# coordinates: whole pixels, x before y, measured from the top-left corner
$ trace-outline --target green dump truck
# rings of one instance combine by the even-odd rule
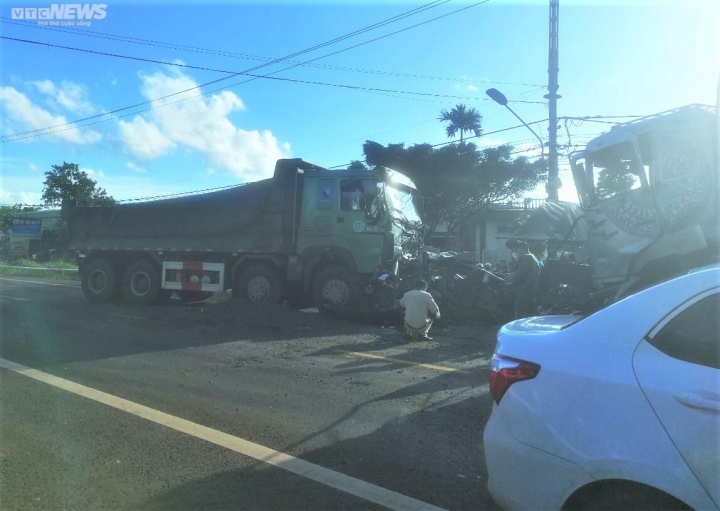
[[[123,299],[132,304],[152,304],[166,302],[173,293],[187,301],[203,299],[216,292],[232,290],[232,296],[252,302],[277,302],[285,298],[307,296],[317,305],[348,307],[362,299],[365,283],[380,272],[397,273],[399,259],[418,248],[422,226],[415,204],[415,186],[405,175],[386,168],[367,170],[328,170],[298,159],[284,159],[278,161],[272,178],[212,192],[170,199],[102,207],[64,205],[63,212],[69,248],[77,253],[83,293],[90,302],[106,302]]]

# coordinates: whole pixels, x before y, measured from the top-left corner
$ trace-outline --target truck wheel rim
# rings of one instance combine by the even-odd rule
[[[346,303],[349,295],[349,290],[347,284],[343,281],[338,279],[334,279],[327,282],[323,289],[322,296],[323,300],[333,305],[342,305]]]
[[[150,278],[148,274],[143,272],[138,272],[133,275],[130,284],[131,289],[132,293],[136,296],[142,296],[146,295],[149,291],[150,287]]]
[[[98,270],[91,273],[88,279],[88,287],[94,294],[100,293],[106,288],[107,284],[107,278],[104,272]]]
[[[254,302],[260,302],[267,301],[270,294],[270,285],[266,278],[260,277],[255,277],[248,282],[247,289],[247,295],[250,300]]]

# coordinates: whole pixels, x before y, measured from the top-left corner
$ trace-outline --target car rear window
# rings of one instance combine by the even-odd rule
[[[720,368],[720,292],[704,298],[682,311],[666,325],[650,340],[651,344],[664,353],[674,358],[692,363],[715,368]]]

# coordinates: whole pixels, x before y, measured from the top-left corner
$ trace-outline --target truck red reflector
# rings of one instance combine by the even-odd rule
[[[500,355],[494,354],[491,361],[491,369],[489,375],[489,384],[490,392],[494,399],[498,404],[510,386],[517,382],[534,378],[539,374],[540,366],[534,363]]]

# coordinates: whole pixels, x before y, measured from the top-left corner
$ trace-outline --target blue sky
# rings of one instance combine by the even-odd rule
[[[547,141],[548,0],[489,0],[483,3],[453,0],[351,38],[251,71],[258,75],[272,73],[275,79],[235,76],[201,88],[202,96],[195,87],[302,51],[431,3],[427,2],[341,1],[214,2],[116,1],[85,5],[99,9],[87,26],[57,14],[54,25],[40,26],[38,20],[12,19],[17,8],[50,7],[52,3],[2,0],[0,12],[0,204],[40,204],[44,172],[63,161],[77,163],[116,199],[127,200],[227,186],[270,176],[277,157],[298,157],[329,168],[362,158],[362,143],[368,139],[383,143],[442,143],[448,141],[437,115],[461,102],[481,112],[485,134],[477,143],[484,146],[509,142],[532,158],[539,154],[537,139],[525,128],[504,130],[519,124],[510,112],[489,100],[483,91],[493,86],[508,95],[511,107],[526,121]],[[715,104],[720,68],[720,0],[653,0],[602,1],[559,0],[559,117],[647,115],[691,103]],[[562,123],[557,142],[577,148],[619,119]],[[560,199],[577,200],[562,156]],[[546,195],[540,188],[527,195],[541,199]]]

